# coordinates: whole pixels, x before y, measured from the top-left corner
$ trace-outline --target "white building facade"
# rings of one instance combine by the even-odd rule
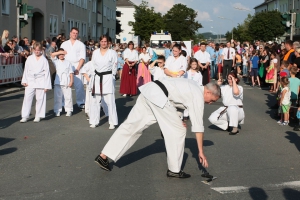
[[[130,22],[135,22],[134,15],[135,10],[134,5],[131,1],[127,0],[118,0],[117,3],[117,11],[120,11],[121,13],[121,17],[117,17],[117,18],[120,22],[122,31],[120,34],[116,36],[117,40],[117,42],[124,43],[128,43],[128,42],[133,40],[134,38],[134,34],[133,27],[128,24]]]

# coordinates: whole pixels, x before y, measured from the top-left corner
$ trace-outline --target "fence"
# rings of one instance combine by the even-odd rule
[[[18,55],[17,55],[10,57],[6,58],[2,56],[1,58],[0,56],[0,85],[5,84],[19,82],[21,81],[23,73],[22,62],[22,57]]]

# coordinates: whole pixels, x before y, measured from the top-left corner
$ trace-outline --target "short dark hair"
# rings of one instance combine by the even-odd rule
[[[165,56],[161,55],[159,55],[157,59],[158,60],[163,60],[165,63]]]
[[[293,41],[292,40],[288,40],[284,43],[287,44],[292,47],[293,45]]]
[[[79,32],[79,29],[76,27],[72,27],[70,31],[71,33],[73,30],[77,30],[75,31]]]
[[[208,45],[204,42],[202,42],[201,41],[200,46],[204,45],[204,46]]]
[[[128,47],[129,45],[133,45],[134,47],[134,45],[133,41],[129,41],[128,43]]]
[[[187,52],[184,50],[182,50],[181,52],[181,56],[182,54],[185,58],[187,56]]]
[[[109,41],[109,36],[105,35],[101,35],[99,38],[99,41],[103,40],[105,37],[108,43]]]
[[[176,43],[176,44],[173,45],[172,49],[175,48],[179,49],[180,51],[181,49],[181,45]]]

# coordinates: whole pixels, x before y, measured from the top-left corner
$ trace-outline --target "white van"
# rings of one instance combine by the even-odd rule
[[[167,43],[171,43],[172,41],[171,34],[166,31],[167,32],[163,32],[161,29],[161,33],[153,32],[155,33],[151,34],[150,41],[150,47],[154,50],[157,55],[164,55],[165,45]]]

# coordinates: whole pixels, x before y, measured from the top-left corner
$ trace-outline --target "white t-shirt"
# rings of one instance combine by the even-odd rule
[[[139,60],[138,56],[138,52],[135,50],[130,50],[129,48],[124,51],[124,55],[122,56],[124,56],[124,60],[128,59],[128,61],[133,62],[137,61]]]
[[[290,103],[291,91],[288,87],[284,87],[282,90],[282,94],[285,89],[286,91],[286,92],[283,99],[282,104],[285,105],[289,105]]]
[[[144,62],[148,62],[150,59],[150,58],[149,54],[145,53],[147,54],[141,53],[139,56],[139,60],[141,63],[143,58]]]
[[[247,56],[243,56],[242,60],[243,58],[243,65],[247,65],[247,61],[248,61],[246,57]]]
[[[205,51],[203,52],[200,50],[196,52],[194,56],[194,58],[195,58],[199,61],[197,62],[204,63],[211,62],[210,54],[209,53]]]

